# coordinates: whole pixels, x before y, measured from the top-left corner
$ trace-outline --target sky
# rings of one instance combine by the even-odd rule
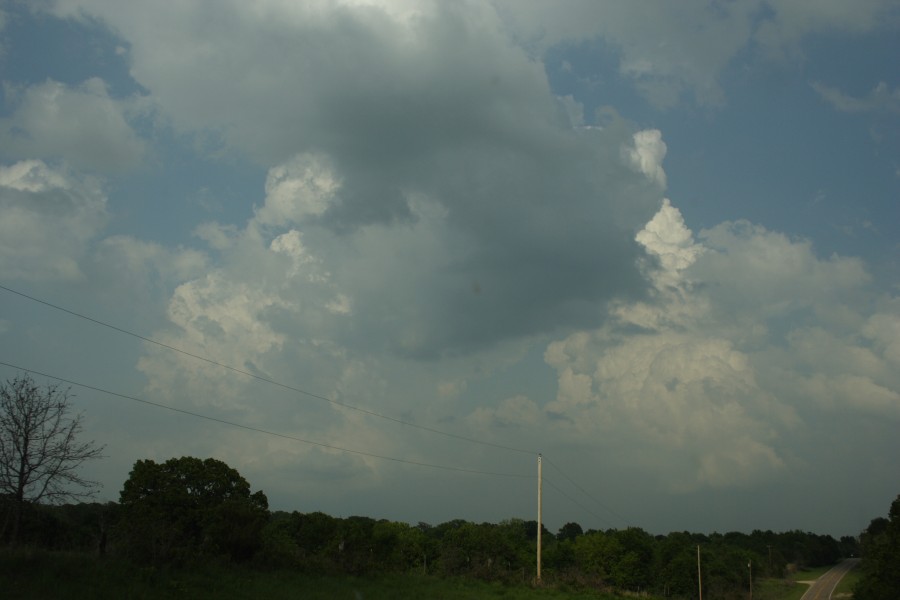
[[[125,3],[115,0],[6,1],[0,13],[0,380],[31,372],[36,381],[71,388],[72,411],[83,414],[83,437],[105,445],[104,458],[84,466],[82,474],[100,483],[99,500],[115,500],[135,460],[192,456],[222,459],[268,496],[271,508],[436,524],[457,518],[479,522],[537,518],[538,454],[542,456],[543,520],[551,532],[573,520],[587,529],[641,527],[652,533],[774,530],[856,536],[900,491],[900,1],[705,0],[628,2],[577,0],[287,0]]]

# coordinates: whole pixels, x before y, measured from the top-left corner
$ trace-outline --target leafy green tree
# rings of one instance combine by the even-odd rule
[[[82,431],[81,414],[70,416],[69,392],[54,385],[38,386],[29,375],[22,375],[0,385],[0,493],[6,513],[0,534],[11,545],[16,545],[28,504],[47,503],[51,504],[92,496],[99,484],[82,478],[77,472],[84,462],[101,457],[103,448],[92,441],[83,442],[78,439]]]
[[[277,512],[271,516],[261,533],[262,538],[260,551],[256,554],[256,563],[266,568],[295,568],[303,566],[301,552],[292,534],[292,518],[287,513]]]
[[[595,531],[576,538],[574,545],[575,558],[579,569],[585,574],[597,577],[607,584],[612,584],[614,574],[622,553],[622,548],[620,542],[614,534],[600,531]]]
[[[686,596],[694,593],[698,590],[696,556],[697,541],[689,532],[673,532],[658,540],[654,546],[655,557],[653,570],[656,574],[657,580],[657,590],[667,597],[671,595],[680,596]]]
[[[642,529],[634,527],[614,532],[620,548],[620,553],[617,557],[611,574],[613,584],[621,589],[636,590],[646,589],[650,585],[652,576],[651,572],[654,548],[654,539]]]
[[[880,518],[874,519],[861,536],[861,541],[863,557],[861,565],[862,576],[855,588],[853,596],[855,600],[894,600],[900,597],[900,494],[890,506],[888,519]]]
[[[520,573],[524,567],[529,573],[535,567],[536,544],[529,543],[525,522],[521,519],[509,519],[501,522],[496,530],[503,540],[502,552],[499,558],[504,562],[504,566],[512,573]]]
[[[583,534],[583,529],[577,522],[568,522],[561,527],[556,536],[557,540],[568,540],[572,541],[577,537]]]
[[[358,516],[351,516],[339,521],[336,533],[338,540],[338,558],[342,571],[356,575],[363,574],[369,571],[374,565],[375,561],[373,539],[373,531],[376,521],[370,517]]]
[[[557,573],[564,577],[571,577],[576,570],[576,560],[573,541],[568,539],[563,539],[542,551],[542,565],[543,569]]]
[[[249,484],[237,471],[221,461],[211,458],[203,460],[191,457],[171,458],[162,464],[149,460],[140,460],[136,462],[120,494],[122,513],[121,525],[128,551],[137,557],[160,561],[184,561],[204,556],[222,555],[237,561],[250,559],[262,545],[261,532],[268,518],[267,499],[261,491],[251,494]]]
[[[303,514],[295,513],[297,522],[295,529],[295,534],[298,545],[308,556],[323,555],[331,550],[337,550],[339,543],[337,536],[340,520],[319,511]]]
[[[414,527],[403,524],[398,525],[403,525],[398,535],[398,546],[401,559],[401,564],[405,570],[414,570],[426,573],[430,556],[432,561],[436,553],[436,545],[427,533],[429,528],[425,523]]]

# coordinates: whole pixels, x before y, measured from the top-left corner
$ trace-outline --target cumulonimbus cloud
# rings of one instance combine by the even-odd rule
[[[743,223],[725,223],[702,233],[696,242],[677,209],[668,202],[637,236],[648,252],[647,274],[657,290],[650,301],[618,305],[617,320],[597,330],[578,332],[548,346],[545,359],[558,372],[559,394],[544,410],[569,426],[577,436],[599,443],[639,444],[642,450],[621,459],[656,476],[665,486],[677,490],[745,485],[791,472],[790,435],[817,419],[822,411],[846,411],[895,418],[900,414],[900,381],[896,375],[896,345],[885,340],[900,321],[896,300],[882,299],[879,309],[847,313],[848,299],[867,291],[870,278],[858,259],[816,257],[809,243]],[[841,312],[841,322],[831,319]]]

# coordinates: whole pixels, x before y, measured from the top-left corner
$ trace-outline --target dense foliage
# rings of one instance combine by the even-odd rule
[[[888,518],[879,517],[873,520],[861,536],[861,540],[863,560],[861,566],[863,575],[854,591],[854,600],[895,600],[900,597],[900,494],[891,505]]]
[[[249,483],[235,470],[218,460],[185,457],[160,463],[137,461],[116,503],[35,508],[23,532],[32,544],[49,548],[99,551],[108,547],[108,553],[149,565],[195,564],[206,562],[244,563],[256,569],[286,569],[313,576],[325,575],[420,574],[511,582],[529,582],[534,579],[537,522],[514,519],[492,524],[455,520],[433,526],[423,523],[413,525],[358,516],[338,518],[319,512],[269,512],[263,492],[251,493]],[[543,579],[548,582],[686,598],[697,596],[697,546],[700,550],[704,596],[720,598],[738,597],[748,588],[748,562],[752,561],[754,577],[783,577],[795,568],[829,565],[858,551],[854,538],[835,538],[797,531],[778,533],[763,531],[703,535],[681,532],[655,536],[637,527],[618,530],[584,531],[578,523],[565,523],[556,534],[543,530]]]
[[[249,484],[238,472],[221,461],[210,458],[203,460],[191,457],[181,457],[158,464],[151,460],[141,460],[136,463],[120,494],[121,516],[118,529],[125,550],[135,558],[154,561],[186,561],[201,556],[224,556],[237,561],[248,560],[255,555],[261,544],[261,531],[268,518],[268,502],[262,491],[251,494]]]

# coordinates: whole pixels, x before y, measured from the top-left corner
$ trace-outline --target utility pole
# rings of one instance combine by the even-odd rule
[[[752,560],[748,560],[749,578],[749,589],[750,591],[749,600],[752,600],[753,596],[753,591],[752,568]]]
[[[700,561],[700,546],[698,543],[697,548],[697,562],[698,578],[698,582],[699,600],[702,600],[702,585]]]
[[[538,506],[537,529],[537,552],[536,575],[536,580],[539,585],[541,582],[541,557],[542,535],[542,458],[541,454],[538,454],[537,464],[538,470]]]

